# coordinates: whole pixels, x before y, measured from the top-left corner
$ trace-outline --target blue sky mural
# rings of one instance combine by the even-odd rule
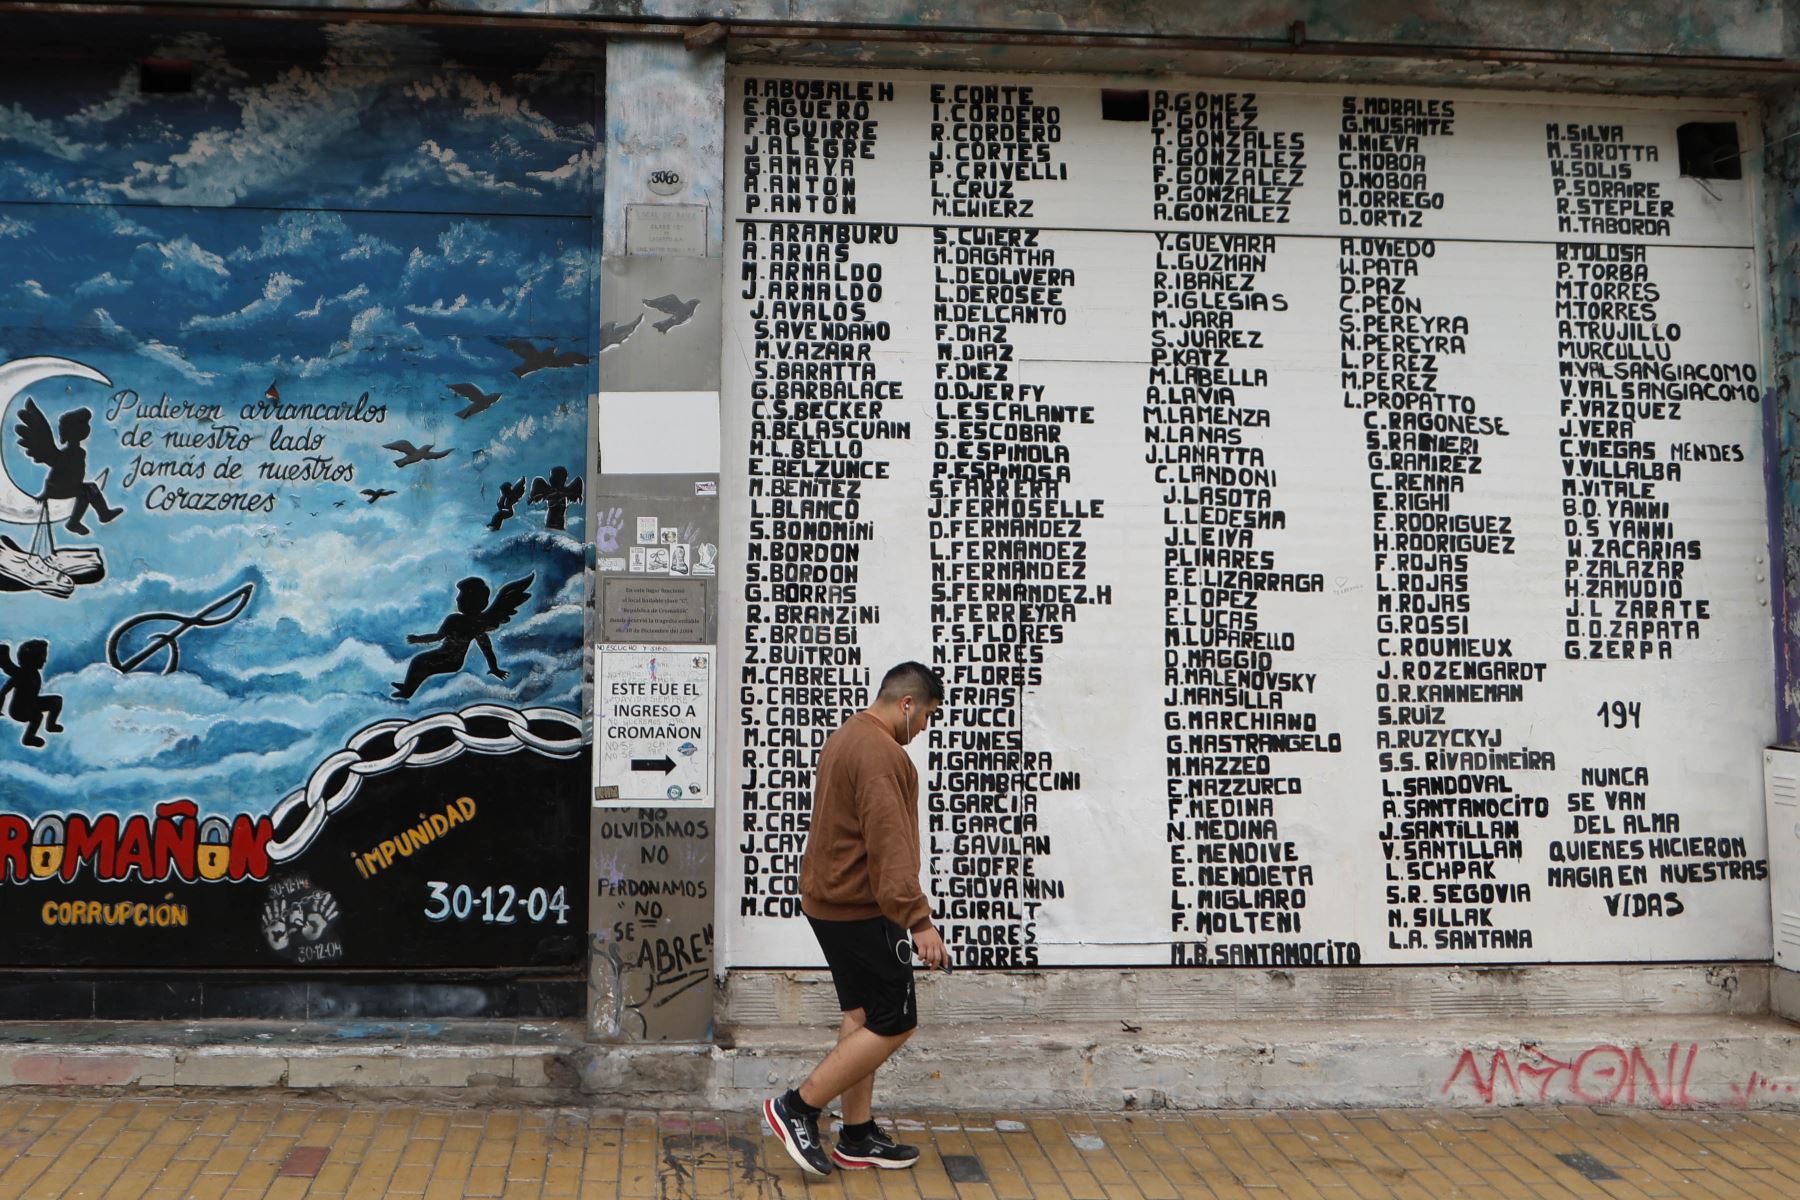
[[[29,78],[0,79],[0,528],[0,631],[21,679],[0,715],[31,689],[62,697],[61,730],[28,747],[24,719],[0,719],[0,806],[25,815],[65,809],[140,811],[170,797],[192,797],[205,812],[267,812],[355,731],[375,720],[496,703],[581,710],[583,507],[556,468],[583,479],[588,397],[594,387],[596,107],[594,77],[570,69],[496,73],[418,64],[392,36],[337,30],[313,62],[236,64],[204,40],[168,45],[160,53],[197,62],[191,93],[143,95],[135,66],[70,68],[51,89]],[[403,699],[409,662],[435,652],[444,666]],[[31,640],[49,643],[40,683],[18,660]],[[175,671],[157,634],[180,631]],[[504,680],[489,672],[480,641],[485,632]],[[64,417],[88,409],[86,436]],[[22,363],[49,356],[86,369]],[[463,579],[488,585],[478,604]],[[76,450],[86,463],[46,462]]]

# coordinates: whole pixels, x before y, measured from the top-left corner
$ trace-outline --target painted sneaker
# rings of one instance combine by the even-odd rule
[[[861,1169],[871,1167],[887,1169],[904,1169],[914,1167],[921,1156],[918,1147],[899,1143],[878,1125],[872,1134],[860,1139],[840,1138],[831,1151],[831,1158],[839,1167],[847,1169]]]
[[[822,1178],[831,1172],[832,1160],[821,1143],[817,1116],[809,1117],[790,1112],[779,1096],[765,1100],[762,1107],[765,1120],[787,1153],[806,1173]]]

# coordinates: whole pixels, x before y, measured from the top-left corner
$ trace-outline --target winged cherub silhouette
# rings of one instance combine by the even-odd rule
[[[524,498],[527,486],[525,478],[521,477],[515,485],[504,481],[500,482],[496,511],[487,526],[491,530],[497,530],[508,520],[514,517],[517,503]]]
[[[566,524],[566,511],[569,505],[581,501],[583,494],[583,482],[579,479],[569,480],[567,468],[560,466],[553,468],[548,479],[539,476],[533,480],[529,503],[535,506],[541,504],[546,505],[546,527],[550,529],[563,530]]]
[[[504,584],[490,605],[490,586],[480,577],[466,577],[457,584],[457,610],[445,618],[435,635],[407,635],[407,643],[421,645],[436,642],[442,644],[411,659],[404,680],[393,684],[393,699],[408,700],[425,680],[434,675],[460,671],[464,667],[471,642],[479,645],[488,664],[488,674],[503,681],[509,674],[497,664],[489,634],[507,624],[530,597],[529,589],[536,573]]]
[[[26,727],[21,742],[26,747],[39,748],[46,745],[38,730],[56,733],[64,731],[60,721],[63,709],[63,697],[42,693],[43,669],[47,663],[49,647],[47,640],[37,639],[21,643],[16,664],[8,645],[0,642],[0,672],[7,676],[6,682],[0,685],[0,712]]]
[[[76,503],[65,526],[70,532],[86,536],[90,531],[81,519],[91,506],[104,524],[116,519],[124,510],[107,505],[99,485],[87,479],[87,455],[84,443],[91,432],[91,410],[79,407],[63,414],[54,434],[47,419],[33,399],[27,399],[15,428],[17,440],[29,458],[48,468],[43,490],[38,498],[43,501],[71,499]]]

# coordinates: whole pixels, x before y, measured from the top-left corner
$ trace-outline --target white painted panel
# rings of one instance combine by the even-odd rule
[[[732,966],[818,962],[793,894],[817,744],[895,660],[921,658],[947,675],[945,716],[915,746],[930,887],[960,964],[1509,962],[1767,957],[1769,933],[1758,763],[1772,720],[1758,339],[1747,183],[1679,179],[1674,129],[1687,120],[1741,120],[1737,109],[1411,92],[1409,111],[1452,112],[1450,131],[1421,139],[1426,196],[1407,242],[1366,241],[1362,197],[1338,212],[1338,143],[1347,106],[1367,115],[1366,94],[1289,86],[1256,98],[1256,137],[1244,101],[1224,108],[1237,134],[1175,137],[1263,178],[1288,178],[1297,141],[1300,181],[1270,224],[1165,222],[1154,213],[1156,122],[1105,122],[1091,81],[912,76],[769,85],[752,71],[734,78],[723,396],[724,905]],[[1029,216],[956,220],[933,214],[932,167],[971,143],[931,97],[974,82],[1027,87],[1057,122],[981,143],[987,160],[1055,164],[1054,179],[1013,183]],[[1559,226],[1550,127],[1564,156],[1578,127],[1595,163],[1629,159],[1639,234]],[[980,455],[1005,464],[1010,482],[972,499]],[[818,135],[792,173],[768,138]],[[814,126],[770,112],[797,87]],[[980,404],[1008,403],[986,428]]]
[[[601,468],[610,473],[677,474],[710,474],[718,471],[720,460],[719,427],[719,393],[708,391],[604,391],[598,394],[598,437]]]

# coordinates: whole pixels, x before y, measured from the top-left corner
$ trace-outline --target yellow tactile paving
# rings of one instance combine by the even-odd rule
[[[889,1124],[925,1152],[915,1171],[841,1172],[824,1181],[805,1180],[764,1130],[756,1113],[631,1113],[594,1109],[456,1109],[409,1105],[86,1099],[31,1094],[0,1099],[0,1200],[797,1200],[1429,1200],[1800,1199],[1800,1113],[1531,1109],[1161,1113],[899,1114]],[[975,1159],[986,1182],[952,1179],[944,1156]],[[324,1151],[312,1175],[283,1174],[295,1150]],[[1614,1179],[1591,1180],[1558,1156],[1583,1155],[1609,1169]]]

